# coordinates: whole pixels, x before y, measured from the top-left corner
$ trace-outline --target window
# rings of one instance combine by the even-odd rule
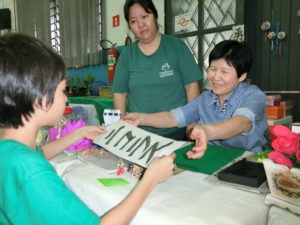
[[[50,8],[50,23],[51,41],[51,45],[56,52],[60,53],[60,34],[59,13],[59,9],[58,0],[49,0]]]
[[[230,39],[232,38],[232,26],[234,25],[243,24],[244,0],[167,0],[166,5],[166,33],[181,38],[187,45],[190,49],[199,65],[204,71],[204,78],[207,76],[205,71],[208,67],[208,57],[215,44],[223,40]]]
[[[64,36],[63,35],[64,31],[61,30],[62,25],[61,27],[62,22],[59,20],[62,18],[67,18],[62,16],[62,15],[67,13],[65,11],[70,9],[70,5],[65,1],[61,0],[49,0],[50,20],[51,45],[55,51],[56,51],[60,54],[65,51],[60,50],[63,49],[69,48],[65,46],[61,46],[64,42],[66,45],[66,40],[65,42],[60,39]],[[96,36],[95,40],[97,41],[96,46],[97,44],[97,50],[101,50],[100,42],[102,39],[103,34],[102,33],[103,30],[102,15],[103,0],[92,0],[90,4],[92,5],[95,4],[96,6],[96,10],[95,17],[89,17],[91,18],[95,18],[96,20],[96,28],[93,32]],[[81,25],[82,24],[78,24],[77,28],[80,29]],[[70,4],[75,4],[75,2],[71,2]],[[75,10],[70,12],[72,13],[76,12]],[[88,49],[89,54],[92,51]],[[64,7],[59,7],[61,2],[61,5]],[[82,1],[85,3],[88,4],[90,3]],[[63,12],[59,10],[62,8]],[[71,14],[67,14],[70,15],[71,17]],[[93,5],[92,8],[94,7]]]
[[[98,50],[102,50],[100,49],[102,48],[100,44],[101,40],[103,40],[103,34],[102,29],[103,31],[103,25],[104,27],[102,20],[103,22],[102,13],[103,5],[102,0],[98,0],[98,24],[99,32],[97,32],[98,36],[97,37],[99,38],[97,38],[99,41],[98,46]]]

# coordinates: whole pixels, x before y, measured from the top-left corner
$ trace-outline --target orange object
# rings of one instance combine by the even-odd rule
[[[267,106],[266,108],[266,112],[267,120],[276,120],[280,119],[284,117],[284,107],[282,106]]]

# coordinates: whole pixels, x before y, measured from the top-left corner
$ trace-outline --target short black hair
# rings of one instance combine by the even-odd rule
[[[209,65],[210,67],[212,61],[215,60],[221,59],[223,58],[228,64],[233,66],[237,72],[238,79],[242,74],[249,72],[252,66],[252,62],[253,62],[251,50],[248,45],[244,42],[239,42],[235,40],[225,40],[220,42],[214,47],[209,56]]]
[[[42,101],[45,96],[46,99],[46,105],[51,106],[54,100],[54,95],[59,83],[67,78],[66,68],[62,58],[55,52],[40,41],[27,35],[14,33],[15,34],[8,34],[0,37],[0,127],[7,128],[23,126],[22,117],[28,120],[34,111],[34,104],[42,105]]]
[[[153,0],[126,0],[125,4],[123,10],[124,8],[124,15],[127,22],[128,24],[129,20],[129,11],[132,6],[137,3],[138,4],[140,4],[144,10],[148,13],[153,13],[156,20],[158,19],[158,13],[156,8],[152,1]]]

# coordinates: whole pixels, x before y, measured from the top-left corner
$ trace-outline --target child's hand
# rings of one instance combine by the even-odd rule
[[[155,183],[159,183],[168,180],[171,176],[175,167],[175,165],[173,162],[173,161],[177,154],[173,153],[171,155],[158,157],[152,160],[152,161],[149,165],[144,175],[146,179],[146,177],[154,179]]]
[[[101,126],[84,126],[86,127],[82,127],[78,129],[79,131],[83,136],[83,138],[87,138],[88,139],[93,140],[99,135],[106,132],[105,127]]]

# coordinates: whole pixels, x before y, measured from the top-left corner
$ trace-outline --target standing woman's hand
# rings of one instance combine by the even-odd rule
[[[123,116],[122,117],[121,119],[126,122],[132,125],[137,126],[141,125],[142,115],[141,113],[129,113]]]

